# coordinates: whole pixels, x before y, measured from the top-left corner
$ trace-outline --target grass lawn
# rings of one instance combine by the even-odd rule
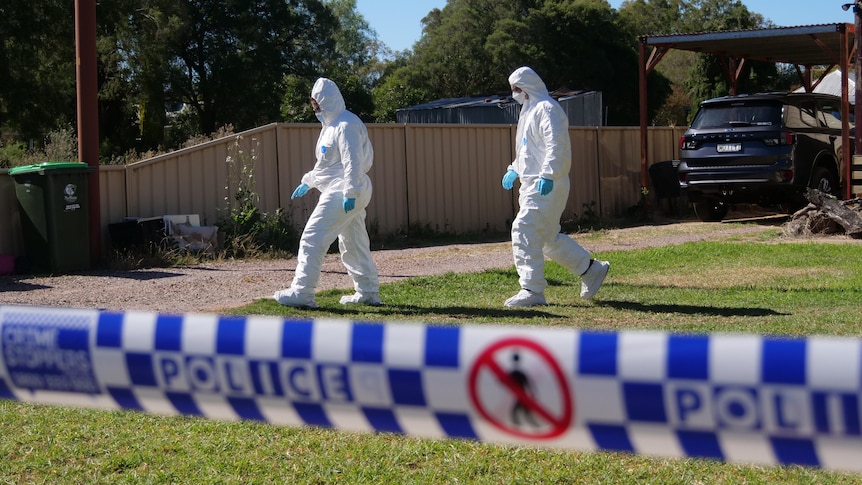
[[[251,422],[233,423],[187,417],[164,417],[128,412],[107,412],[0,401],[0,483],[587,483],[737,484],[742,483],[862,483],[862,476],[801,467],[764,467],[721,463],[705,460],[669,460],[617,453],[593,453],[496,445],[456,440],[427,440],[388,434],[363,434],[316,428],[287,428]],[[321,292],[317,297],[320,310],[295,310],[265,299],[236,310],[236,314],[262,314],[288,317],[420,322],[470,325],[497,324],[615,330],[641,329],[704,333],[724,332],[787,335],[828,335],[858,338],[862,332],[862,245],[784,241],[776,232],[751,240],[688,243],[675,246],[597,254],[613,263],[607,281],[593,302],[578,299],[580,280],[553,263],[547,266],[549,306],[526,309],[503,309],[502,302],[518,290],[515,270],[416,278],[381,286],[384,307],[343,307],[337,303],[344,290]]]

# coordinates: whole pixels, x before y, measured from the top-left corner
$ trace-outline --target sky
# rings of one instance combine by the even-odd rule
[[[397,2],[390,0],[356,0],[357,10],[377,33],[379,40],[395,51],[411,49],[422,33],[421,20],[434,8],[442,8],[447,4],[446,0],[405,0]],[[841,9],[841,5],[851,0],[742,0],[743,4],[751,11],[762,15],[779,26],[792,26],[837,23],[854,23],[852,9],[846,12]],[[612,8],[618,9],[624,0],[608,0]]]
[[[384,43],[393,50],[400,51],[411,49],[416,41],[421,37],[422,31],[421,20],[434,8],[442,9],[447,4],[446,0],[405,0],[396,2],[392,0],[356,0],[357,10],[377,33],[378,39]]]

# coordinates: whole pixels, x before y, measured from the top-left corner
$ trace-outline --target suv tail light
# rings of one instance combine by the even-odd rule
[[[697,149],[697,141],[692,138],[687,138],[689,137],[681,136],[679,142],[679,148],[682,150],[692,150]]]
[[[790,132],[782,132],[776,135],[778,136],[764,138],[764,143],[768,146],[791,145],[795,144],[795,135]]]

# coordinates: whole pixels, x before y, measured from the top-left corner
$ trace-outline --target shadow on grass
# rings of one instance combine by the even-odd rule
[[[506,309],[455,306],[447,307],[427,307],[412,305],[392,305],[388,304],[381,307],[356,307],[326,308],[329,313],[341,315],[356,315],[358,311],[369,310],[369,314],[374,314],[384,316],[399,316],[408,317],[430,315],[457,318],[498,318],[496,319],[517,317],[526,318],[533,318],[540,317],[555,318],[560,316],[534,308]]]
[[[763,308],[735,308],[689,305],[663,304],[649,304],[627,301],[605,300],[594,301],[597,306],[608,307],[618,310],[646,313],[671,313],[693,315],[705,315],[727,317],[753,317],[776,316],[785,316],[789,314]]]
[[[520,318],[524,319],[539,318],[559,318],[558,314],[541,310],[542,307],[522,308],[490,308],[457,306],[445,307],[428,307],[412,305],[386,304],[378,307],[363,305],[341,305],[337,303],[331,305],[318,301],[322,306],[318,309],[299,309],[284,307],[265,299],[260,299],[248,306],[238,309],[234,309],[229,313],[252,313],[282,316],[286,318],[317,318],[322,316],[331,315],[339,318],[368,320],[376,318],[395,317],[402,320],[406,319],[420,321],[428,315],[456,319],[505,319]]]

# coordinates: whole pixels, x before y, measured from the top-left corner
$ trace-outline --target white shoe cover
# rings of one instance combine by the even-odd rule
[[[383,303],[379,297],[379,294],[375,292],[362,294],[357,292],[356,294],[342,296],[339,303],[343,305],[352,304],[364,304],[374,306],[382,306]]]
[[[320,307],[315,303],[314,294],[301,294],[296,292],[290,288],[289,288],[275,292],[273,298],[280,304],[286,306],[298,308],[308,308],[315,309]]]
[[[543,293],[535,293],[528,290],[522,289],[515,295],[506,300],[504,304],[507,307],[527,307],[541,305],[546,305],[546,301]]]
[[[609,270],[610,263],[606,261],[593,260],[593,261],[586,272],[582,277],[581,298],[588,300],[592,298],[599,290]]]

